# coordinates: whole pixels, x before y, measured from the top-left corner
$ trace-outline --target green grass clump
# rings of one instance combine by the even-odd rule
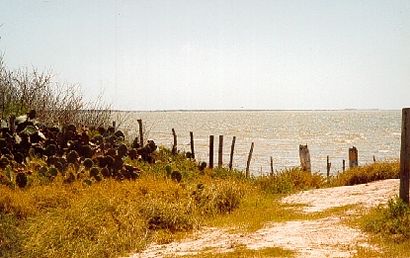
[[[402,199],[397,198],[389,200],[387,207],[379,207],[373,210],[370,214],[366,216],[364,222],[363,222],[365,230],[378,234],[382,235],[386,238],[392,241],[399,243],[410,240],[410,207],[406,204],[401,200]]]
[[[385,162],[380,162],[371,164],[364,166],[353,168],[339,174],[331,180],[333,186],[349,185],[362,184],[370,182],[379,180],[399,178],[399,163],[396,161],[389,162],[387,161]]]
[[[190,202],[186,199],[179,201],[170,202],[165,200],[157,199],[150,199],[145,201],[143,206],[141,208],[141,215],[146,219],[149,229],[154,230],[159,229],[163,229],[168,230],[173,233],[180,231],[187,231],[191,230],[196,226],[198,226],[198,222],[196,220],[196,216],[193,215],[195,209]]]
[[[375,244],[381,248],[383,254],[379,253],[377,256],[370,250],[359,250],[355,257],[410,257],[410,207],[397,197],[395,199],[391,199],[387,204],[383,206],[381,205],[371,210],[356,220],[356,222],[362,229],[370,234],[371,243]]]
[[[198,184],[192,194],[196,204],[199,208],[201,213],[205,215],[210,215],[230,213],[238,208],[243,199],[246,192],[251,188],[245,189],[250,186],[245,184],[245,183],[234,180],[215,180],[214,182],[210,181],[207,183],[202,183]]]
[[[293,168],[282,171],[270,176],[263,176],[255,178],[255,184],[259,186],[263,190],[269,193],[276,194],[283,194],[295,192],[297,191],[323,187],[326,185],[326,181],[324,177],[317,173],[313,173],[301,170],[300,168]]]

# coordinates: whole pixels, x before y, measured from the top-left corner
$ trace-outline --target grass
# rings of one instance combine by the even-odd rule
[[[63,184],[58,178],[52,182],[33,184],[29,188],[22,190],[1,186],[0,207],[0,223],[2,230],[0,234],[0,249],[4,257],[115,257],[133,250],[140,250],[150,241],[169,242],[182,233],[198,228],[204,220],[215,215],[229,213],[237,209],[246,191],[245,182],[235,179],[227,180],[213,179],[208,175],[197,175],[195,179],[185,179],[183,183],[177,183],[164,175],[147,170],[137,181],[116,181],[111,179],[89,185],[78,182],[71,184]],[[156,165],[151,169],[159,169]]]
[[[333,185],[351,184],[358,175],[365,174],[367,179],[395,177],[395,164],[384,163],[356,169],[327,180],[319,174],[305,172],[298,169],[286,170],[269,177],[245,178],[240,171],[230,171],[225,168],[199,170],[196,163],[180,155],[172,156],[167,149],[160,149],[155,164],[125,160],[141,169],[141,177],[134,181],[119,181],[108,179],[89,185],[78,182],[71,184],[64,184],[58,176],[53,182],[37,180],[35,163],[30,165],[34,175],[29,187],[23,190],[0,186],[0,257],[117,257],[133,251],[143,250],[150,242],[168,243],[186,236],[193,230],[205,225],[232,228],[237,231],[246,232],[253,232],[261,228],[269,221],[280,222],[294,220],[318,219],[333,215],[341,215],[352,206],[341,207],[307,215],[301,212],[302,206],[280,204],[280,198],[287,194],[307,189],[327,187]],[[225,257],[260,257],[291,256],[291,252],[278,248],[251,250],[238,246]],[[179,183],[171,179],[169,171],[180,171],[183,180]],[[400,250],[403,243],[392,242],[391,246]],[[380,239],[387,237],[381,234]],[[375,174],[382,175],[375,178]],[[209,255],[205,252],[200,255]]]
[[[362,184],[374,181],[388,179],[399,178],[399,161],[384,161],[350,169],[332,178],[330,185],[335,186],[349,185]]]
[[[14,238],[15,244],[20,247],[15,257],[111,257],[115,254],[126,250],[142,248],[144,240],[144,221],[133,212],[137,209],[136,203],[130,200],[126,201],[118,200],[129,196],[126,184],[120,184],[116,182],[105,182],[87,189],[81,184],[66,186],[62,187],[56,184],[45,186],[34,187],[23,192],[1,189],[8,200],[8,206],[4,205],[2,210],[8,217],[16,220],[16,227],[2,232],[1,238],[10,241]],[[56,193],[50,197],[49,193]],[[61,203],[62,198],[67,200]],[[30,205],[20,205],[25,203]]]
[[[277,173],[271,176],[261,176],[254,179],[256,184],[259,188],[265,192],[275,194],[285,194],[292,193],[298,191],[317,188],[321,188],[327,186],[328,184],[325,178],[321,174],[317,173],[312,173],[304,171],[299,168],[293,168],[277,172]]]
[[[218,257],[227,258],[245,258],[252,257],[250,258],[284,257],[294,257],[294,252],[284,249],[276,247],[272,247],[255,250],[249,249],[242,245],[233,246],[231,252],[222,253],[218,253]],[[208,249],[210,250],[205,250],[200,253],[196,255],[188,255],[182,257],[189,258],[210,258],[215,257],[215,249]]]
[[[388,204],[374,208],[367,212],[354,222],[363,230],[367,232],[371,235],[370,242],[382,248],[383,252],[379,257],[410,257],[410,207],[402,202],[399,198],[389,200]],[[366,257],[372,251],[362,250],[357,254],[357,257]]]

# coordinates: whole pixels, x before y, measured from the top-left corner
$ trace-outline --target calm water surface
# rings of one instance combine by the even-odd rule
[[[148,138],[154,139],[160,145],[171,147],[173,139],[171,129],[175,128],[178,138],[178,149],[188,151],[190,150],[189,139],[189,132],[194,131],[196,158],[201,161],[209,161],[208,154],[209,135],[215,135],[215,154],[214,161],[217,162],[218,135],[224,135],[224,164],[228,163],[232,137],[236,135],[234,166],[240,169],[245,169],[247,157],[252,141],[255,145],[251,165],[251,171],[256,174],[266,173],[270,171],[270,156],[274,157],[274,169],[280,169],[299,166],[298,144],[307,144],[310,150],[312,166],[312,170],[326,172],[326,156],[329,155],[332,163],[331,173],[335,173],[342,169],[342,159],[348,159],[348,147],[357,146],[359,153],[359,165],[372,162],[374,154],[377,160],[392,159],[398,159],[400,148],[401,111],[211,111],[202,112],[192,111],[183,112],[123,112],[116,114],[119,120],[127,117],[127,122],[123,122],[120,126],[129,137],[136,137],[138,129],[137,120],[142,118]]]

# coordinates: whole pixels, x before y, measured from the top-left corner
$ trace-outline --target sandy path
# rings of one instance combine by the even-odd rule
[[[313,212],[322,211],[326,209],[348,205],[353,205],[358,204],[368,208],[369,207],[377,206],[379,204],[386,203],[389,198],[399,193],[399,179],[389,179],[387,180],[378,181],[365,184],[350,186],[346,186],[306,191],[286,197],[282,201],[286,203],[299,203],[309,205],[303,209],[306,212]]]
[[[235,246],[244,245],[251,249],[259,249],[269,247],[280,247],[296,251],[299,257],[351,257],[358,246],[373,248],[367,243],[365,234],[357,229],[351,228],[341,223],[341,218],[332,216],[323,219],[290,221],[281,223],[267,223],[264,228],[249,234],[230,234],[225,229],[211,228],[206,228],[194,234],[191,238],[180,241],[162,245],[152,244],[143,252],[132,255],[131,258],[150,257],[178,256],[198,253],[205,249],[210,249],[213,253],[233,251]],[[308,205],[304,208],[304,212],[315,212],[347,205],[361,205],[365,207],[371,207],[385,202],[398,193],[399,180],[384,180],[367,184],[306,191],[286,197],[282,201],[286,203],[299,203]]]

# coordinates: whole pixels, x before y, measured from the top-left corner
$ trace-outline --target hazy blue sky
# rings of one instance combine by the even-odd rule
[[[0,0],[0,49],[10,67],[34,66],[42,70],[52,70],[58,81],[80,84],[86,97],[92,98],[103,92],[105,99],[113,104],[114,108],[134,110],[178,109],[304,109],[351,108],[377,108],[396,109],[410,105],[410,1],[345,0],[301,1],[228,0],[164,1],[155,0],[115,1],[72,1]]]

